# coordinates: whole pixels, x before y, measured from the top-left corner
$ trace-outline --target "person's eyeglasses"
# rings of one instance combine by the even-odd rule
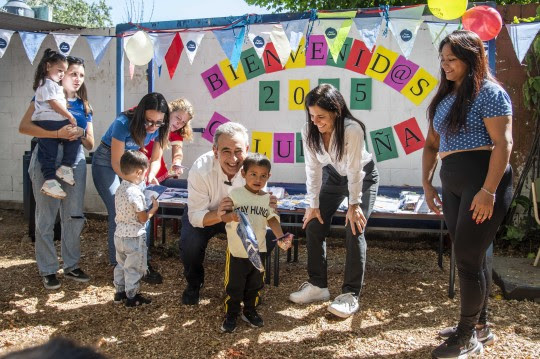
[[[163,126],[164,124],[164,122],[158,121],[160,122],[156,122],[145,120],[145,127],[149,128],[150,127],[155,126],[153,127],[159,128]]]
[[[71,56],[67,56],[67,61],[71,63],[83,64],[84,66],[84,59],[83,59],[79,57]]]

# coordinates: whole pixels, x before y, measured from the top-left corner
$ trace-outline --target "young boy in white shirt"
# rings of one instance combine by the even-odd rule
[[[239,215],[234,211],[223,215],[222,220],[227,223],[226,228],[228,243],[225,277],[225,286],[227,296],[225,300],[226,317],[221,328],[222,332],[232,333],[236,328],[236,321],[241,309],[241,303],[245,304],[240,318],[254,327],[262,327],[264,322],[255,309],[259,297],[259,293],[264,285],[263,277],[264,269],[257,269],[248,256],[243,240],[237,233]],[[278,243],[281,248],[287,249],[292,240],[292,234],[283,239],[283,232],[279,221],[279,217],[269,205],[270,201],[270,194],[263,191],[270,176],[271,162],[264,156],[257,153],[252,153],[244,160],[241,174],[246,183],[244,187],[233,188],[229,193],[234,205],[234,210],[239,210],[247,216],[256,238],[262,264],[267,254],[266,243],[266,228],[268,224],[276,237],[281,240]]]
[[[151,303],[151,299],[143,297],[139,292],[140,281],[147,269],[146,222],[157,212],[158,204],[156,198],[152,198],[153,206],[147,213],[144,193],[139,185],[145,178],[148,167],[148,159],[141,151],[128,150],[122,156],[120,162],[120,168],[123,174],[123,179],[115,194],[115,201],[116,215],[115,220],[117,225],[114,239],[117,264],[114,270],[114,283],[116,291],[114,298],[115,303],[125,302],[126,307],[133,307]]]

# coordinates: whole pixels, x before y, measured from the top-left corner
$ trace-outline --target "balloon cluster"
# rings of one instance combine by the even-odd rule
[[[462,19],[463,28],[474,32],[479,36],[482,41],[487,41],[496,37],[502,29],[502,19],[497,10],[489,6],[482,5],[473,7],[467,10],[468,0],[428,0],[428,6],[433,15],[444,20],[452,20],[461,17]]]

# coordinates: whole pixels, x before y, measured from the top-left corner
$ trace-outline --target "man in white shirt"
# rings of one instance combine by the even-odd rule
[[[184,275],[187,282],[187,286],[182,295],[182,303],[188,305],[195,305],[199,303],[199,292],[204,282],[204,270],[203,263],[208,240],[219,233],[225,233],[225,224],[221,218],[225,213],[233,210],[233,204],[228,195],[231,188],[244,186],[245,182],[240,173],[243,162],[247,155],[249,139],[247,130],[243,125],[233,122],[228,122],[218,127],[214,135],[214,141],[212,150],[202,155],[195,161],[188,174],[188,205],[184,212],[180,237],[180,254],[184,267]],[[270,200],[271,206],[275,207],[277,200],[273,195]],[[268,248],[269,254],[272,248]]]

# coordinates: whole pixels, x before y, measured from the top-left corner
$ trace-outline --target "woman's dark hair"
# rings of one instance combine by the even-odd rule
[[[33,86],[33,90],[36,91],[38,87],[42,86],[45,82],[45,79],[47,75],[47,64],[53,65],[59,62],[67,62],[66,57],[62,54],[48,48],[44,51],[44,54],[37,67],[35,73]]]
[[[456,30],[444,38],[439,45],[439,54],[441,54],[444,46],[448,44],[452,52],[457,58],[465,63],[467,67],[467,72],[461,84],[456,88],[455,82],[447,80],[445,73],[441,66],[440,74],[441,80],[437,91],[428,108],[427,112],[430,123],[433,121],[438,104],[450,93],[455,93],[455,100],[446,118],[446,132],[452,134],[456,133],[466,126],[466,117],[471,105],[479,92],[485,79],[498,83],[494,77],[490,73],[487,59],[482,41],[477,34],[471,31],[463,30]]]
[[[87,90],[84,80],[77,92],[77,95],[83,102],[86,116],[93,113],[93,110],[88,101],[88,97]],[[68,69],[73,65],[79,65],[85,68],[84,61],[84,60],[78,57],[68,56],[67,55]],[[69,108],[69,104],[68,102],[68,106]]]
[[[165,114],[163,121],[163,125],[159,128],[159,132],[157,142],[159,142],[162,148],[166,147],[169,128],[169,107],[166,100],[162,94],[154,92],[155,93],[148,93],[142,98],[137,106],[122,113],[129,118],[129,122],[130,134],[134,141],[140,148],[144,148],[144,142],[146,135],[146,128],[145,124],[146,120],[145,111],[150,110],[155,110]]]
[[[307,146],[317,153],[322,153],[321,136],[315,124],[310,119],[309,107],[317,106],[329,112],[334,113],[336,117],[334,126],[335,136],[335,147],[337,156],[337,160],[341,160],[344,154],[345,142],[345,119],[347,118],[358,123],[364,132],[364,140],[366,130],[365,125],[353,116],[348,108],[342,95],[335,87],[329,84],[321,84],[310,91],[305,98],[305,107],[307,118]]]

